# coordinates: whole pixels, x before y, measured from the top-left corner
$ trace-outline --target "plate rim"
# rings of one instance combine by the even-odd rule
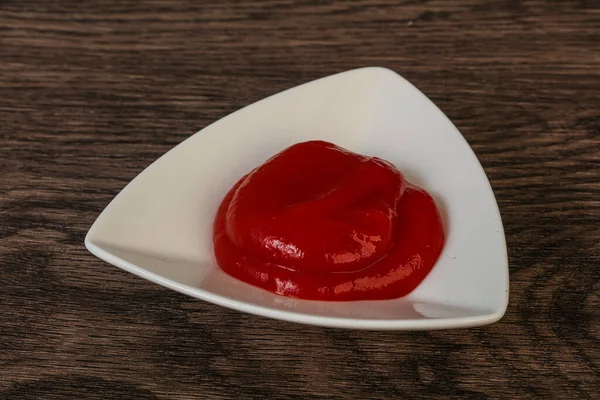
[[[336,317],[329,317],[286,310],[278,310],[229,298],[198,288],[178,283],[142,268],[130,262],[112,254],[86,237],[85,246],[93,255],[102,260],[125,271],[164,287],[178,292],[216,305],[257,316],[304,324],[335,328],[371,330],[431,330],[467,328],[481,326],[493,323],[502,318],[507,308],[483,315],[464,317],[431,318],[417,319],[371,319]]]

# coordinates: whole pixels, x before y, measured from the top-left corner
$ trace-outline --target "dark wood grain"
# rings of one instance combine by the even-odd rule
[[[404,0],[312,1],[20,1],[0,1],[0,216],[0,398],[256,399],[337,398],[376,399],[415,398],[598,398],[600,379],[600,6],[597,1]],[[127,274],[91,256],[83,246],[84,234],[100,211],[129,180],[172,146],[218,118],[277,91],[336,72],[367,65],[385,66],[401,73],[420,88],[448,114],[472,146],[489,176],[501,210],[508,241],[512,295],[505,319],[489,327],[457,331],[395,333],[334,330],[263,319],[198,301]]]

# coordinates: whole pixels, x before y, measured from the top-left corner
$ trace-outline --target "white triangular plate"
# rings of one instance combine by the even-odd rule
[[[161,285],[206,301],[248,313],[295,322],[343,328],[408,330],[471,327],[495,322],[504,315],[508,300],[508,266],[505,238],[497,204],[483,169],[464,138],[442,112],[416,88],[394,72],[381,68],[363,68],[342,73],[314,81],[277,94],[246,107],[212,124],[181,143],[152,164],[123,189],[101,214],[86,236],[85,245],[97,257],[122,269]],[[305,301],[278,296],[238,281],[222,272],[215,264],[212,245],[212,223],[218,205],[229,188],[244,174],[287,146],[310,139],[322,139],[363,154],[378,156],[392,162],[414,183],[428,190],[436,198],[444,217],[447,239],[443,252],[432,272],[415,291],[405,298],[383,301],[336,302]]]

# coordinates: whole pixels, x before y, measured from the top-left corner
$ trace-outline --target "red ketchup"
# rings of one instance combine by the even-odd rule
[[[432,198],[427,192],[408,183],[397,169],[386,161],[353,153],[328,142],[310,141],[290,146],[246,175],[228,192],[218,210],[214,225],[214,248],[218,264],[228,274],[243,281],[280,295],[305,299],[338,301],[391,299],[405,296],[418,286],[433,267],[443,247],[444,233],[440,215]]]

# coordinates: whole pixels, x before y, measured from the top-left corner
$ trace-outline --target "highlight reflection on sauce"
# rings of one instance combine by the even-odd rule
[[[409,293],[426,277],[436,261],[445,242],[441,220],[433,199],[424,191],[406,182],[402,174],[390,163],[377,158],[363,156],[322,141],[309,141],[289,147],[243,177],[226,195],[217,213],[214,226],[214,245],[217,262],[225,272],[243,281],[281,295],[306,299],[343,301],[399,298]]]

